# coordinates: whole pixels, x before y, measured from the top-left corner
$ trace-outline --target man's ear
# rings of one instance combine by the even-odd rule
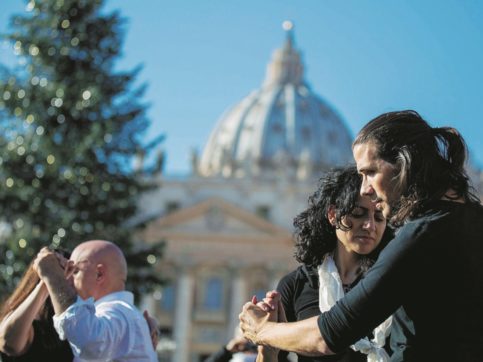
[[[336,210],[334,205],[330,205],[327,213],[327,217],[331,225],[332,225],[335,227],[337,224],[336,214]]]
[[[102,264],[97,264],[96,267],[96,281],[103,281],[105,277],[105,266]]]

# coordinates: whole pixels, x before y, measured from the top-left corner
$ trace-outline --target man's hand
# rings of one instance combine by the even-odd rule
[[[244,337],[256,344],[263,344],[260,338],[260,335],[263,329],[269,321],[270,317],[270,312],[265,311],[260,307],[255,304],[256,299],[251,302],[247,302],[243,307],[242,312],[239,316],[240,324],[240,329],[242,330]]]
[[[281,294],[274,290],[266,293],[265,299],[255,304],[259,307],[270,314],[268,320],[272,322],[286,322],[286,318],[285,313],[281,299]],[[278,356],[279,350],[275,348],[267,346],[258,346],[258,353],[257,362],[263,362],[278,361]],[[253,302],[257,300],[252,300]]]
[[[67,261],[59,254],[44,247],[39,252],[34,262],[33,267],[41,279],[46,284],[54,309],[56,315],[59,315],[65,311],[68,307],[74,303],[77,297],[77,294],[72,285],[67,282],[62,264],[68,265]]]
[[[33,265],[34,269],[42,280],[45,280],[46,278],[53,277],[64,276],[64,271],[63,267],[60,263],[65,263],[65,259],[57,253],[50,250],[46,247],[43,247],[37,255]]]

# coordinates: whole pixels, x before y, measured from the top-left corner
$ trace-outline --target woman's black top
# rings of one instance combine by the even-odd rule
[[[277,291],[280,292],[287,319],[290,322],[297,321],[320,315],[319,302],[319,284],[317,270],[303,265],[298,268],[281,279],[277,287]],[[367,356],[361,353],[356,352],[347,347],[344,351],[335,355],[320,357],[309,357],[298,355],[298,361],[303,362],[315,361],[360,362],[367,362]],[[279,361],[286,361],[287,352],[283,351],[279,353]],[[359,280],[357,280],[349,287],[353,287]]]
[[[364,279],[330,310],[319,317],[318,322],[321,334],[332,351],[341,351],[402,306],[407,316],[396,320],[400,332],[392,333],[391,346],[399,346],[392,355],[392,361],[443,361],[476,362],[483,361],[483,205],[465,204],[438,200],[429,206],[424,214],[401,227],[396,236],[381,253],[377,261],[366,274]],[[399,340],[404,334],[405,330],[410,332],[412,338]]]
[[[68,342],[60,340],[52,324],[36,320],[33,321],[34,332],[34,338],[30,347],[24,355],[14,357],[1,354],[2,362],[35,362],[44,361],[67,362],[73,362],[73,354]]]

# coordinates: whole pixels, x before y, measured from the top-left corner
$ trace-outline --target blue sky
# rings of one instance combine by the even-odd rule
[[[415,109],[434,126],[448,125],[457,128],[466,139],[473,157],[479,166],[483,166],[483,23],[483,1],[475,0],[343,0],[250,0],[238,1],[216,0],[207,1],[191,0],[168,1],[162,0],[108,0],[106,9],[118,9],[128,21],[123,56],[118,65],[125,70],[140,64],[145,65],[138,81],[149,84],[145,100],[151,104],[148,115],[152,123],[147,140],[160,133],[167,135],[163,147],[167,153],[166,173],[171,174],[186,173],[189,169],[189,157],[192,147],[201,151],[212,129],[223,111],[260,86],[273,50],[281,46],[285,38],[281,25],[287,19],[294,21],[296,46],[302,51],[306,72],[305,77],[310,86],[340,113],[354,136],[367,121],[383,112],[400,109]],[[0,31],[6,31],[9,15],[24,10],[25,2],[21,0],[1,0],[0,5]],[[9,61],[8,48],[0,46],[0,62]]]

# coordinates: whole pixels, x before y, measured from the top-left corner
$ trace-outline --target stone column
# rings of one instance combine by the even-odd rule
[[[232,284],[231,288],[232,288],[230,303],[229,317],[227,335],[227,340],[233,337],[233,335],[239,323],[238,315],[240,314],[243,304],[248,301],[247,296],[247,287],[246,278],[242,269],[240,268],[236,268],[231,272],[233,273]]]
[[[191,319],[194,287],[194,278],[188,269],[181,269],[179,278],[177,280],[176,297],[175,301],[174,336],[176,347],[173,358],[173,362],[188,362],[189,358],[190,349]]]

